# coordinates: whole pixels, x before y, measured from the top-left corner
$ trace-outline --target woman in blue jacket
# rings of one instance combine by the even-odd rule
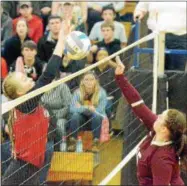
[[[70,139],[70,143],[69,150],[74,152],[75,148],[75,144],[78,133],[78,132],[82,127],[87,125],[89,119],[91,122],[91,129],[93,132],[94,143],[92,149],[97,150],[97,147],[99,143],[100,132],[101,128],[102,120],[106,113],[105,113],[107,101],[107,96],[105,91],[100,85],[93,72],[87,72],[83,77],[80,83],[80,85],[79,89],[74,92],[73,99],[72,103],[70,107],[70,111],[72,115],[70,123],[70,127],[72,134]]]

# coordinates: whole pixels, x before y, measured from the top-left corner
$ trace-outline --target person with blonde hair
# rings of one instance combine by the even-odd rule
[[[107,96],[105,90],[101,87],[100,86],[98,81],[96,78],[95,74],[92,72],[85,73],[80,83],[80,88],[75,91],[73,95],[73,99],[72,103],[70,107],[70,111],[72,114],[70,123],[70,127],[72,134],[70,140],[70,145],[68,149],[71,151],[75,150],[76,139],[78,134],[78,129],[82,128],[84,126],[88,124],[84,123],[90,119],[91,119],[91,129],[93,132],[94,143],[92,149],[97,150],[97,149],[99,142],[101,126],[103,117],[101,116],[106,116],[106,112]]]
[[[46,148],[47,138],[47,134],[49,123],[49,116],[47,112],[41,104],[39,104],[40,99],[43,94],[41,94],[19,105],[10,111],[10,115],[8,123],[9,133],[10,139],[12,143],[12,154],[13,158],[2,179],[2,185],[18,185],[22,184],[39,185],[39,177],[38,170],[43,166],[44,162]],[[5,96],[12,100],[13,100],[50,83],[55,77],[60,67],[63,55],[64,47],[64,42],[66,37],[70,32],[70,26],[65,20],[62,24],[61,30],[59,36],[58,42],[51,58],[49,61],[45,70],[37,81],[35,82],[24,74],[20,72],[15,72],[11,73],[7,76],[3,82],[3,91]]]
[[[139,181],[139,185],[185,185],[180,175],[180,169],[187,171],[187,123],[185,114],[175,109],[169,109],[162,112],[162,114],[156,115],[147,107],[137,91],[128,81],[126,77],[124,77],[124,70],[125,68],[122,62],[118,61],[118,65],[115,71],[116,80],[125,98],[132,108],[135,114],[146,127],[150,131],[146,138],[140,146],[137,155],[137,176]]]

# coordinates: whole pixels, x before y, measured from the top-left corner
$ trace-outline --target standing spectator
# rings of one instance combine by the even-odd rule
[[[98,42],[96,45],[93,45],[91,50],[95,51],[97,49],[102,47],[106,48],[109,54],[110,55],[111,55],[116,52],[120,50],[121,49],[120,42],[119,40],[114,38],[114,25],[115,24],[106,22],[102,23],[101,27],[101,31],[103,38],[103,40]]]
[[[25,74],[26,74],[26,76],[31,78],[35,81],[39,78],[42,73],[43,67],[43,66],[45,63],[36,57],[37,51],[37,46],[34,41],[30,41],[25,41],[22,46],[22,56],[24,57],[18,57],[15,63],[13,64],[11,69],[12,71],[21,72]]]
[[[23,19],[19,19],[16,24],[16,34],[7,40],[6,41],[4,46],[4,50],[2,55],[5,59],[7,63],[8,67],[9,69],[11,65],[17,58],[17,57],[21,56],[21,49],[22,43],[27,40],[31,40],[29,36],[28,35],[28,27],[25,19],[21,18]]]
[[[48,25],[49,31],[49,33],[41,38],[38,43],[38,57],[42,60],[47,62],[50,58],[52,55],[52,54],[57,42],[60,29],[62,20],[60,16],[53,15],[49,17]]]
[[[1,47],[3,47],[6,40],[11,37],[13,33],[12,32],[12,20],[9,16],[8,13],[3,10],[3,7],[1,3],[0,7],[1,17]]]
[[[43,33],[43,24],[41,18],[40,18],[32,13],[33,12],[32,3],[28,1],[24,1],[26,2],[20,2],[19,5],[19,12],[21,15],[21,16],[13,20],[13,28],[15,32],[15,28],[16,24],[20,18],[24,18],[27,22],[29,28],[29,32],[28,33],[30,38],[37,43],[38,43],[39,39],[42,37]]]
[[[70,107],[70,111],[72,114],[70,122],[70,128],[72,133],[72,137],[70,139],[70,145],[68,149],[71,151],[75,151],[76,139],[78,134],[78,130],[84,123],[90,119],[91,119],[91,129],[93,132],[93,136],[94,140],[93,149],[91,150],[97,151],[99,142],[101,126],[102,122],[102,116],[100,115],[106,115],[105,111],[107,102],[107,96],[105,90],[99,86],[99,83],[95,76],[92,72],[87,72],[83,77],[80,83],[80,85],[79,89],[75,91],[73,95],[73,99],[72,103]]]
[[[101,27],[102,23],[113,23],[114,25],[114,37],[115,39],[119,39],[122,47],[126,46],[127,41],[126,32],[125,34],[125,29],[122,23],[115,21],[114,22],[115,16],[115,11],[113,7],[109,6],[102,8],[102,18],[105,20],[99,22],[94,25],[89,36],[89,38],[93,41],[91,42],[98,40],[96,41],[100,41],[104,39],[103,38],[101,31]]]
[[[134,21],[140,20],[145,16],[148,11],[149,15],[147,23],[148,27],[151,31],[156,31],[154,30],[162,31],[166,32],[166,48],[171,49],[180,49],[187,50],[187,24],[186,13],[187,11],[186,2],[139,2],[134,12]],[[187,63],[187,55],[180,55],[168,54],[167,53],[166,58],[165,68],[169,70],[184,70]]]

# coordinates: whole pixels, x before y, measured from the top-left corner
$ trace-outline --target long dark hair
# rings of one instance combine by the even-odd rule
[[[185,114],[175,109],[169,109],[167,113],[167,120],[166,125],[167,127],[170,131],[170,137],[174,144],[174,145],[176,152],[176,153],[180,159],[182,168],[185,168],[183,169],[187,170],[187,119]]]

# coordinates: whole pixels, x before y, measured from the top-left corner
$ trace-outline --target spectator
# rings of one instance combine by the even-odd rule
[[[72,96],[69,88],[66,84],[62,84],[60,85],[52,90],[52,91],[46,93],[41,99],[44,106],[49,110],[50,110],[52,117],[53,115],[56,119],[57,131],[58,140],[61,140],[63,136],[66,136],[66,124],[69,114],[69,107],[72,100]]]
[[[88,2],[88,17],[87,21],[88,27],[88,34],[90,34],[91,30],[95,23],[100,22],[98,21],[102,21],[102,14],[101,14],[104,7],[109,6],[113,6],[113,7],[116,13],[117,12],[118,12],[123,9],[123,8],[125,4],[125,2],[110,2],[112,1],[108,2],[107,1],[103,2],[98,2],[100,1],[96,2],[96,1],[94,2]]]
[[[62,20],[60,16],[57,16],[53,15],[49,17],[48,25],[49,31],[49,33],[41,38],[38,43],[38,57],[42,60],[47,62],[50,58],[52,55],[52,54],[57,42],[60,29]]]
[[[114,79],[114,69],[111,67],[114,67],[115,63],[111,60],[110,61],[96,67],[94,71],[99,79],[100,83],[101,86],[106,90],[108,97],[107,96],[107,101],[106,112],[108,117],[110,117],[114,116],[117,108],[118,103],[118,99],[121,97],[121,93],[118,91],[117,90],[117,85]],[[97,62],[109,56],[109,54],[106,48],[99,48],[96,54],[96,60]]]
[[[27,76],[28,77],[32,78],[34,81],[38,80],[38,79],[42,73],[43,67],[43,66],[45,63],[36,57],[37,51],[37,46],[35,42],[30,40],[31,41],[25,41],[22,46],[22,56],[24,57],[18,57],[16,61],[12,66],[11,70],[13,71],[25,73]]]
[[[91,119],[91,129],[93,132],[93,136],[94,140],[93,145],[93,151],[97,151],[99,142],[101,126],[102,122],[102,116],[100,115],[106,115],[105,110],[106,109],[107,97],[106,93],[103,88],[100,87],[98,81],[95,76],[92,72],[87,72],[83,77],[80,83],[80,85],[79,89],[75,91],[73,95],[73,99],[72,103],[70,107],[70,111],[72,114],[70,122],[70,126],[71,132],[73,132],[72,136],[70,139],[70,145],[68,149],[71,151],[75,151],[76,139],[78,134],[78,130],[87,120]]]
[[[166,36],[166,48],[171,49],[180,49],[187,50],[187,26],[186,13],[187,9],[186,6],[186,2],[139,2],[134,12],[134,21],[140,20],[145,16],[148,11],[149,13],[149,17],[147,22],[148,28],[152,31],[158,30],[159,31],[163,31],[167,33]],[[185,65],[187,61],[187,55],[180,55],[168,54],[170,55],[166,55],[166,59],[165,68],[169,70],[183,70],[185,69]]]
[[[119,39],[122,47],[126,46],[127,41],[126,32],[125,34],[125,29],[122,23],[115,21],[114,22],[115,15],[115,11],[113,7],[109,6],[105,7],[104,7],[102,11],[102,18],[105,20],[99,22],[94,25],[89,36],[92,42],[98,40],[96,41],[101,41],[103,38],[101,31],[101,27],[102,23],[113,23],[114,25],[114,37],[115,39]]]
[[[41,18],[31,13],[33,12],[32,3],[28,1],[24,1],[26,2],[20,2],[19,5],[19,12],[21,15],[21,16],[13,20],[13,28],[15,32],[15,27],[17,23],[20,18],[24,18],[27,22],[29,28],[29,32],[28,33],[30,38],[37,43],[38,43],[39,39],[42,37],[43,33],[43,24]]]
[[[3,10],[3,6],[1,5],[0,4],[1,19],[1,47],[3,47],[6,40],[12,36],[12,20],[9,16],[8,13]]]
[[[42,18],[43,22],[43,29],[45,32],[45,29],[48,23],[48,17],[49,17],[51,13],[51,9],[52,1],[34,1],[30,2],[32,3],[33,10],[33,14],[37,15]]]
[[[86,59],[87,58],[85,58],[81,60],[72,60],[67,58],[69,57],[65,56],[64,57],[62,61],[62,66],[60,68],[60,77],[62,78],[74,73],[84,68],[85,67]],[[78,86],[80,81],[79,82],[79,78],[75,78],[67,82],[67,84],[69,87],[72,92],[75,88],[79,87]]]
[[[99,48],[103,47],[106,48],[109,54],[110,55],[111,55],[116,52],[120,50],[121,49],[120,45],[120,41],[119,40],[114,38],[114,24],[112,23],[105,22],[101,24],[101,32],[104,39],[103,40],[98,42],[96,45],[92,46],[92,49],[90,49],[94,52]]]
[[[51,119],[48,131],[48,141],[46,149],[47,149],[45,155],[44,167],[40,172],[40,184],[44,183],[47,181],[47,177],[50,166],[51,161],[54,149],[58,145],[54,145],[54,142],[60,144],[58,143],[62,140],[62,136],[66,136],[66,133],[67,121],[69,113],[69,106],[71,102],[72,98],[71,92],[66,84],[62,84],[47,93],[46,93],[41,97],[41,101],[43,105],[48,111],[50,115]],[[59,148],[56,149],[59,150]]]
[[[1,1],[4,11],[8,13],[11,18],[14,19],[19,16],[17,15],[19,14],[17,10],[17,7],[19,3],[19,1],[3,1],[2,3]]]
[[[85,24],[84,24],[87,18],[86,3],[87,2],[81,2],[77,3],[68,1],[69,2],[65,1],[67,2],[53,2],[52,5],[52,15],[57,15],[61,16],[64,21],[64,19],[68,19],[70,20],[73,27],[73,30],[79,31],[86,32],[85,28]]]
[[[30,37],[28,35],[28,27],[25,19],[19,19],[16,25],[16,34],[10,38],[5,42],[3,54],[2,55],[5,59],[7,63],[9,69],[12,64],[17,58],[17,57],[21,56],[21,47],[23,42],[27,40],[30,40]]]

